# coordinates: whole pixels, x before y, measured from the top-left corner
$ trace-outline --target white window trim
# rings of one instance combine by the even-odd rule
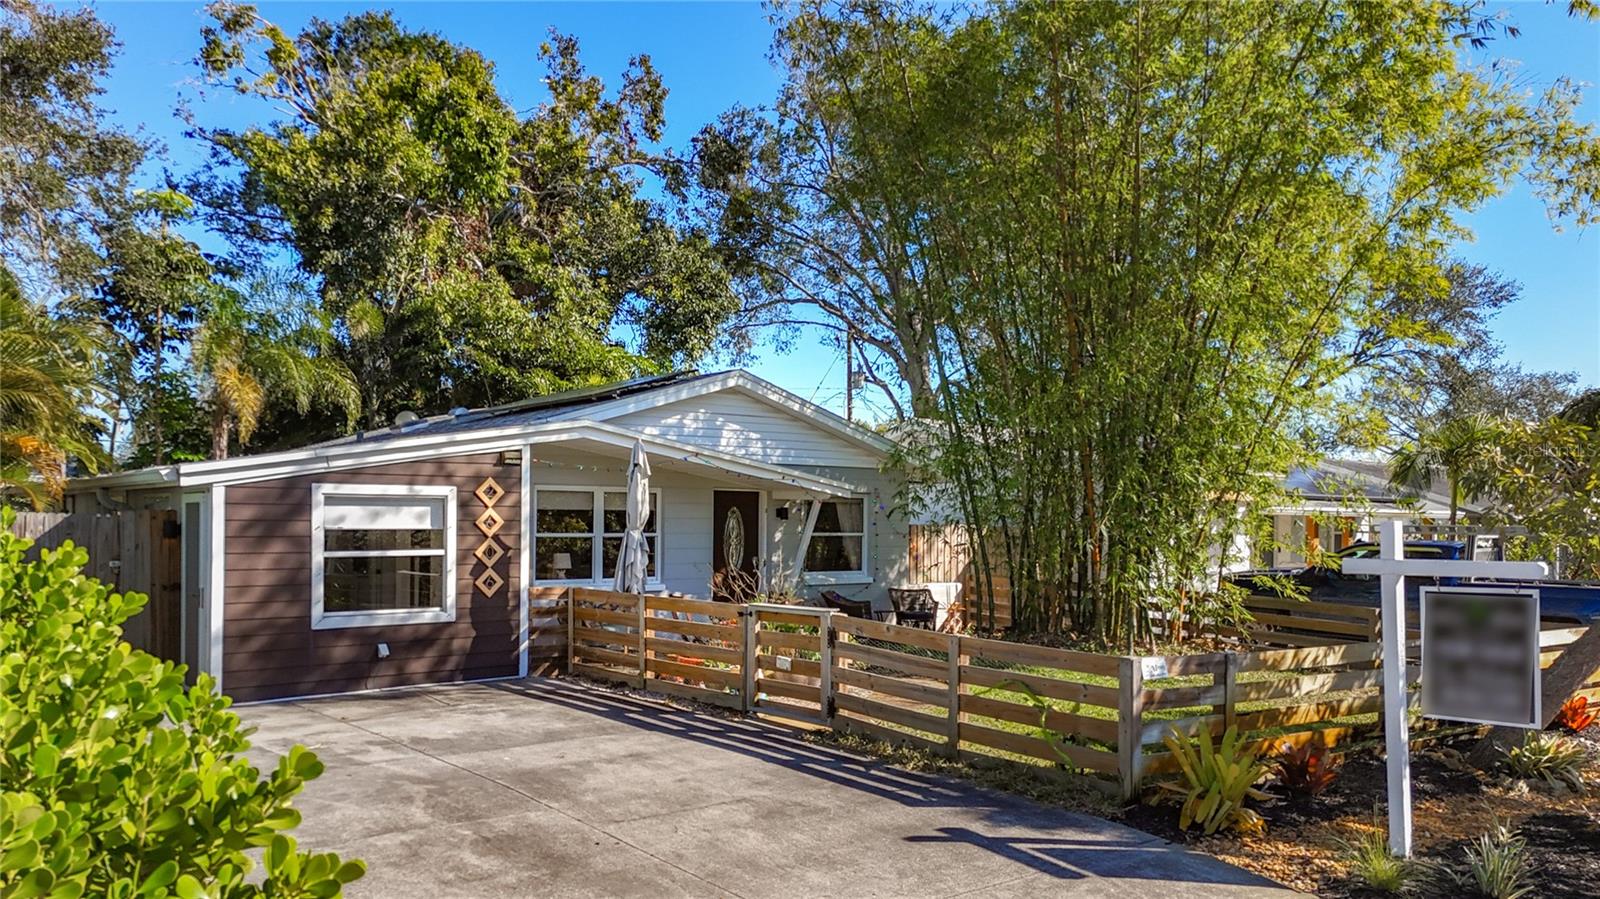
[[[457,522],[456,490],[455,486],[340,483],[316,483],[312,485],[311,532],[312,570],[312,629],[317,630],[414,624],[449,623],[456,620]],[[331,557],[393,555],[417,555],[413,550],[402,550],[375,552],[326,552],[325,547],[325,500],[329,496],[384,497],[405,496],[444,499],[444,563],[441,606],[433,609],[402,609],[353,612],[328,612],[324,610],[325,560]]]
[[[872,584],[875,579],[872,573],[871,521],[867,497],[861,496],[833,497],[812,502],[828,502],[859,501],[862,505],[862,530],[858,533],[862,541],[861,566],[860,570],[815,571],[808,568],[803,569],[802,574],[807,584],[822,586]],[[833,531],[827,532],[813,529],[809,539],[813,541],[819,536],[857,536],[856,532]]]
[[[603,572],[603,545],[605,537],[621,537],[621,532],[608,532],[604,530],[604,493],[627,493],[627,485],[583,485],[545,484],[533,486],[531,516],[529,520],[530,548],[530,583],[545,586],[561,586],[608,587],[614,583],[614,577],[606,577]],[[594,531],[579,533],[543,533],[538,530],[538,495],[542,492],[592,492]],[[538,577],[538,561],[537,542],[541,537],[558,538],[590,538],[594,541],[592,549],[592,564],[593,578],[542,579]],[[654,533],[656,551],[654,559],[656,574],[646,579],[645,587],[651,590],[664,589],[664,510],[661,498],[661,488],[650,487],[651,509],[657,519]]]

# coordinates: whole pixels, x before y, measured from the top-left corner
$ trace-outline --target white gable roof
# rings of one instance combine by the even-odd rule
[[[383,429],[295,450],[145,469],[76,480],[69,489],[255,482],[312,472],[518,447],[524,444],[567,440],[590,441],[592,445],[629,445],[635,436],[645,440],[648,451],[754,477],[784,482],[825,493],[853,490],[849,481],[794,471],[789,467],[878,468],[893,445],[889,440],[747,373],[736,371],[668,379],[664,386],[639,389],[618,396],[568,405],[557,403],[530,412],[511,407],[434,418],[402,429]]]
[[[816,466],[836,468],[878,468],[892,445],[890,441],[825,409],[743,371],[735,370],[563,413],[562,418],[607,422],[637,432],[769,464]]]

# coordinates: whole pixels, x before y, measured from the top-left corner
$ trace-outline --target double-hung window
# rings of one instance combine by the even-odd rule
[[[862,581],[871,579],[866,552],[866,525],[864,499],[857,498],[821,501],[805,556],[804,571],[809,581],[816,583]]]
[[[312,626],[316,629],[447,622],[455,620],[456,583],[456,491],[452,486],[410,485],[316,484],[312,488]]]
[[[603,584],[613,581],[623,536],[627,526],[627,492],[619,488],[552,487],[535,489],[534,581],[545,582]],[[650,513],[642,526],[649,549],[647,581],[659,581],[659,530],[660,492],[651,490]]]

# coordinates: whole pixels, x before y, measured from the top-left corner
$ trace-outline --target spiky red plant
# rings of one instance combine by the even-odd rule
[[[1590,708],[1587,697],[1575,697],[1566,701],[1552,722],[1553,726],[1575,733],[1582,731],[1600,719],[1600,707]]]
[[[1323,747],[1308,743],[1296,748],[1286,742],[1282,751],[1274,760],[1278,780],[1287,789],[1300,795],[1315,796],[1326,790],[1336,779],[1342,765],[1342,758]]]

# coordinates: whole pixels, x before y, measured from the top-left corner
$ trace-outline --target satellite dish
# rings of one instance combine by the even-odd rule
[[[402,428],[418,421],[420,417],[416,412],[409,410],[403,410],[396,415],[394,419],[394,426],[398,428]]]

